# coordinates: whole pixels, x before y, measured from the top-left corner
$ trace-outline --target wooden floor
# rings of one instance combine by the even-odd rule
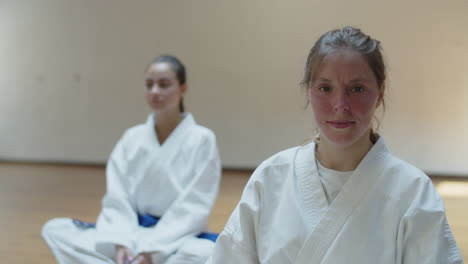
[[[49,219],[55,217],[72,217],[94,222],[100,209],[101,199],[105,190],[105,183],[104,168],[99,166],[80,166],[0,163],[0,209],[2,213],[0,219],[0,263],[54,263],[54,259],[41,238],[40,231],[43,224]],[[468,180],[438,179],[434,181],[445,202],[449,221],[465,260],[468,259]],[[232,210],[235,206],[239,198],[250,173],[228,171],[223,174],[220,195],[209,223],[210,228],[214,231],[221,231]]]

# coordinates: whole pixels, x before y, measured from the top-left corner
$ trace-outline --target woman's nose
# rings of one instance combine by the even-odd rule
[[[150,90],[150,93],[155,94],[159,94],[161,90],[157,84],[156,84],[152,86]]]
[[[337,112],[349,112],[351,107],[350,103],[349,96],[346,91],[342,91],[344,90],[336,92],[334,110]]]

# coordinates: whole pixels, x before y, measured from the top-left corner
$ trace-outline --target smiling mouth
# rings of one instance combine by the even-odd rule
[[[350,127],[354,125],[355,123],[355,121],[327,121],[328,124],[335,128],[342,129]]]

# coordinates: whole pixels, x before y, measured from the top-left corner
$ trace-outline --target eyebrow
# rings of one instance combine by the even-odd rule
[[[361,82],[366,82],[371,81],[370,79],[362,77],[358,77],[358,78],[353,79],[349,81],[350,83]],[[321,77],[316,81],[331,82],[332,82],[332,80],[322,77]]]

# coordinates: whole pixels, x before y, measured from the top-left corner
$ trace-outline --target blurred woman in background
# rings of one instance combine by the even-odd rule
[[[145,94],[147,102],[153,111],[145,123],[128,129],[116,145],[109,159],[106,170],[107,190],[102,203],[102,209],[96,224],[65,218],[52,219],[43,227],[42,234],[59,263],[146,263],[203,263],[210,254],[217,234],[204,233],[210,213],[217,197],[221,172],[220,161],[215,136],[212,131],[197,124],[192,115],[184,110],[183,97],[187,91],[185,66],[174,56],[160,56],[151,63],[145,73]]]

